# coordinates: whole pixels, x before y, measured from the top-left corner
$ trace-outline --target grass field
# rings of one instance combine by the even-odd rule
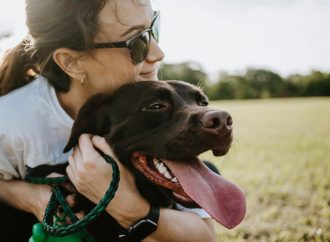
[[[225,157],[215,158],[210,153],[206,153],[201,156],[212,160],[220,169],[224,176],[240,186],[246,194],[247,200],[247,213],[245,218],[239,226],[229,231],[217,225],[217,230],[219,241],[291,241],[330,241],[330,98],[307,98],[303,99],[279,99],[240,101],[227,101],[213,102],[212,105],[230,112],[234,119],[234,133],[235,139],[231,150]]]

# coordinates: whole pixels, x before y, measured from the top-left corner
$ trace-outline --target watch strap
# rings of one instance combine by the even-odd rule
[[[160,214],[160,210],[159,206],[150,206],[150,208],[148,214],[143,218],[139,220],[127,230],[126,229],[122,229],[119,234],[118,239],[116,242],[138,242],[144,239],[156,230],[158,225],[158,222]]]

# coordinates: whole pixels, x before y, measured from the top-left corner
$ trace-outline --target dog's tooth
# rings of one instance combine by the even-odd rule
[[[175,177],[171,179],[171,181],[177,183],[178,181],[176,177]]]
[[[156,167],[158,163],[159,165],[159,162],[157,158],[154,158],[153,161],[153,162]]]
[[[160,164],[161,166],[162,167],[167,170],[166,166],[161,162]]]
[[[162,173],[161,168],[161,166],[159,162],[156,166],[156,167],[158,171],[158,172]]]
[[[168,171],[165,171],[167,172],[163,173],[164,176],[169,179],[172,179],[172,177]]]
[[[166,172],[167,172],[167,170],[164,166],[160,166],[158,170],[161,172],[159,173],[163,173],[162,174]]]
[[[158,171],[168,179],[171,180],[173,178],[169,172],[166,166],[160,161],[158,161],[160,162],[155,164],[155,165]]]

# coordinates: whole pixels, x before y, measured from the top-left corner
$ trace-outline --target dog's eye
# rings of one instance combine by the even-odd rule
[[[209,103],[207,101],[203,100],[204,101],[201,101],[197,104],[200,106],[208,106]]]
[[[166,106],[166,105],[162,103],[153,103],[144,108],[144,110],[150,110],[148,111],[155,110],[159,110],[167,107]]]

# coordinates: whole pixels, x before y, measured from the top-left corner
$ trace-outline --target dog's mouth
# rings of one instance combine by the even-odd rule
[[[168,189],[172,191],[175,199],[182,204],[188,206],[198,205],[208,212],[214,219],[227,228],[232,228],[239,224],[245,215],[246,208],[245,201],[245,197],[241,190],[235,185],[227,180],[208,169],[197,157],[192,157],[183,161],[173,161],[146,154],[141,152],[134,152],[131,157],[132,164],[148,179],[152,182],[160,186]]]
[[[139,152],[134,152],[131,159],[134,166],[147,178],[154,183],[158,185],[167,189],[171,190],[176,201],[188,207],[199,207],[185,192],[176,176],[173,173],[167,166],[165,163],[169,161],[158,157],[144,154]]]

